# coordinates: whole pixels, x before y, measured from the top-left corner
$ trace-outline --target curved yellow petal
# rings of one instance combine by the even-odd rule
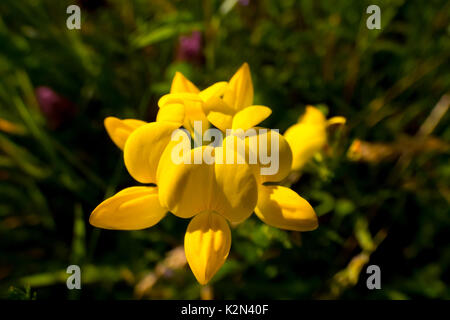
[[[194,217],[189,224],[187,230],[184,243],[186,258],[188,263],[198,282],[203,285],[207,284],[221,267],[225,261],[229,253],[231,246],[231,231],[225,219],[216,213],[210,212],[203,212]]]
[[[221,99],[217,97],[212,97],[206,101],[203,105],[203,109],[206,115],[208,120],[216,127],[222,131],[226,132],[226,129],[231,129],[232,127],[233,117],[236,111],[233,109],[226,103]]]
[[[229,81],[229,88],[225,91],[223,99],[226,103],[235,110],[240,110],[244,108],[253,104],[253,96],[254,94],[252,81],[249,67],[247,63],[244,63]]]
[[[326,119],[324,114],[317,108],[313,106],[309,105],[306,108],[305,113],[299,117],[298,123],[305,123],[315,125],[319,125],[324,126],[326,123]]]
[[[187,129],[192,133],[194,132],[194,121],[201,121],[201,127],[204,132],[209,128],[209,123],[207,118],[203,110],[203,101],[198,94],[188,93],[172,93],[162,96],[158,102],[160,109],[162,109],[169,105],[174,104],[182,104],[184,107],[184,117],[183,126]]]
[[[203,103],[198,101],[190,100],[184,100],[185,109],[185,113],[186,112],[184,121],[183,126],[187,129],[193,134],[195,130],[197,133],[201,127],[202,132],[201,135],[208,129],[210,125],[208,120],[203,110]],[[195,127],[195,122],[201,122],[201,125],[199,128]]]
[[[185,116],[185,106],[182,104],[166,104],[164,107],[159,109],[156,119],[157,122],[172,122],[178,124],[178,126],[182,126],[184,122]]]
[[[246,130],[255,126],[269,117],[272,111],[269,107],[263,106],[253,105],[255,106],[250,106],[246,107],[235,114],[233,118],[232,125],[232,129],[241,129]]]
[[[161,207],[158,197],[158,191],[157,187],[131,187],[123,190],[111,197],[107,199],[97,206],[92,213],[89,220],[90,224],[96,227],[106,229],[129,230],[136,230],[148,228],[156,224],[165,216],[167,209]]]
[[[215,127],[224,132],[228,129],[231,129],[232,125],[233,116],[231,115],[219,112],[215,112],[213,111],[208,114],[207,118]]]
[[[318,152],[327,144],[326,126],[319,124],[299,123],[288,128],[284,135],[291,148],[293,156],[292,170],[299,170],[312,158],[314,154]]]
[[[228,83],[224,81],[222,81],[214,84],[203,90],[199,93],[199,97],[205,102],[209,100],[210,98],[215,97],[219,97],[223,95],[228,85]]]
[[[127,170],[134,179],[142,183],[156,183],[156,172],[160,158],[164,150],[170,141],[172,133],[179,127],[177,124],[169,122],[151,122],[137,129],[131,134],[126,142],[124,149],[124,160]]]
[[[254,172],[260,183],[269,182],[278,182],[286,178],[291,170],[293,158],[291,149],[285,138],[276,131],[259,127],[255,127],[256,135],[252,135],[246,138],[246,144],[249,151],[257,160],[256,165],[253,165]],[[251,164],[255,161],[249,161]]]
[[[170,92],[173,93],[183,93],[187,92],[192,93],[199,93],[199,89],[189,80],[181,73],[180,72],[176,72],[174,77],[172,81]]]
[[[336,117],[331,117],[331,118],[327,120],[327,126],[329,126],[337,124],[342,125],[346,123],[346,118],[341,116],[334,116]]]
[[[175,144],[171,143],[167,148],[161,158],[160,164],[158,167],[157,175],[160,201],[162,206],[167,207],[173,214],[182,218],[189,218],[201,212],[212,208],[212,198],[215,192],[214,169],[214,164],[207,164],[204,160],[199,163],[195,163],[197,157],[197,160],[201,159],[204,151],[208,148],[213,148],[208,146],[201,147],[190,150],[189,156],[183,161],[175,161],[175,156],[173,153]]]
[[[122,150],[123,150],[126,141],[131,133],[136,129],[141,126],[146,124],[146,122],[140,120],[132,119],[126,119],[122,120],[115,117],[107,117],[104,121],[104,125],[108,134],[114,143]]]
[[[295,192],[289,188],[280,186],[269,186],[259,185],[258,203],[255,212],[260,219],[267,224],[282,229],[297,231],[310,231],[316,229],[318,226],[318,220],[314,210],[309,203]]]
[[[159,108],[163,107],[167,104],[184,104],[185,101],[195,101],[200,103],[204,102],[203,101],[198,94],[192,93],[186,93],[180,92],[182,93],[176,92],[178,93],[170,93],[163,96],[158,100],[158,104]]]
[[[235,149],[230,148],[227,142],[236,137],[228,136],[223,143],[223,147],[215,148],[215,155],[216,159],[215,170],[215,178],[217,186],[214,195],[215,200],[213,208],[232,222],[241,222],[250,216],[254,209],[257,201],[257,184],[256,179],[250,166],[245,161],[245,149],[243,153]],[[226,153],[232,152],[231,158]],[[227,157],[232,160],[227,163]],[[236,149],[237,144],[233,143]]]

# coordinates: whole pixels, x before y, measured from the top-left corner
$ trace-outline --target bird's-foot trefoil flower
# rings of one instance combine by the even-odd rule
[[[287,129],[284,135],[292,150],[293,156],[292,170],[295,171],[299,170],[318,152],[327,144],[327,126],[335,124],[344,124],[347,120],[343,117],[339,116],[331,118],[327,120],[324,114],[318,109],[312,106],[306,106],[306,112],[299,118],[297,123]]]
[[[105,125],[112,139],[123,151],[125,166],[132,177],[140,183],[152,185],[126,188],[97,206],[90,216],[90,223],[95,226],[108,229],[134,230],[148,228],[158,223],[168,211],[181,218],[191,219],[185,235],[184,245],[187,261],[198,282],[202,284],[208,283],[221,267],[227,258],[231,247],[231,231],[229,225],[244,222],[253,212],[268,225],[288,230],[307,231],[317,228],[317,216],[309,203],[292,190],[277,184],[287,177],[292,167],[293,155],[288,141],[275,130],[254,127],[270,115],[271,111],[268,107],[253,105],[253,86],[248,66],[244,64],[228,82],[219,82],[201,91],[191,82],[179,73],[175,75],[170,92],[158,101],[159,110],[156,122],[148,123],[132,119],[106,118]],[[196,136],[196,131],[202,132],[211,126],[209,122],[224,132],[229,129],[236,133],[227,136],[217,144],[191,148],[189,143],[180,149],[179,141],[173,140],[174,132],[184,132],[178,128],[183,127]],[[271,155],[276,154],[277,163],[276,170],[271,170],[272,162],[261,160],[269,157],[255,157],[262,149]],[[174,161],[174,151],[183,153],[181,158],[186,161]],[[238,135],[251,128],[253,134]],[[243,152],[238,146],[243,143],[245,147]],[[250,158],[258,160],[251,163]],[[199,162],[195,159],[205,159]]]

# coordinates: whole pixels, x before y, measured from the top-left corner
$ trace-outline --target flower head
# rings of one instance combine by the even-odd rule
[[[132,119],[120,120],[116,118],[106,118],[105,125],[112,139],[124,152],[124,162],[129,173],[137,182],[154,185],[127,188],[101,203],[91,214],[90,223],[100,228],[130,230],[147,228],[159,222],[169,210],[177,217],[191,219],[186,232],[184,244],[187,261],[199,283],[207,284],[224,263],[231,248],[231,234],[229,223],[240,223],[255,212],[260,219],[270,225],[284,229],[300,231],[314,230],[317,226],[317,218],[310,204],[291,189],[274,184],[284,179],[289,173],[292,163],[292,152],[288,143],[277,131],[253,127],[270,115],[270,109],[262,106],[253,106],[253,89],[248,66],[244,64],[228,83],[219,82],[201,91],[180,73],[175,74],[170,93],[158,100],[159,110],[156,122],[148,123]],[[183,149],[182,161],[174,161],[173,153],[179,153],[179,141],[173,141],[173,133],[180,132],[187,136],[186,132],[177,129],[182,126],[192,133],[196,133],[195,121],[201,121],[201,128],[208,128],[211,121],[219,129],[252,129],[254,134],[241,136],[234,134],[228,136],[217,146],[213,145],[191,148],[188,142],[187,149]],[[279,160],[277,170],[266,175],[262,173],[268,164],[262,161],[250,163],[248,159],[258,153],[260,148],[269,146],[270,154],[277,153]],[[243,153],[238,147],[238,139],[246,147]],[[208,159],[199,162],[195,159]]]
[[[345,123],[345,118],[341,117],[334,117],[327,120],[322,112],[314,106],[307,106],[305,114],[299,118],[297,123],[287,129],[284,135],[292,150],[293,156],[292,170],[299,170],[318,152],[327,144],[327,127],[332,124],[340,124]]]

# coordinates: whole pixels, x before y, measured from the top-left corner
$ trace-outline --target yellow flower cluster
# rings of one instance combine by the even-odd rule
[[[169,212],[181,218],[191,218],[185,237],[184,244],[187,261],[198,282],[202,284],[207,284],[227,259],[231,245],[231,234],[229,223],[235,224],[244,221],[254,212],[263,221],[269,225],[287,230],[304,231],[314,230],[318,225],[318,219],[311,205],[291,189],[277,184],[288,175],[294,165],[298,163],[297,147],[291,133],[286,135],[286,139],[275,131],[267,130],[256,126],[271,114],[271,109],[265,106],[253,105],[253,87],[249,67],[245,62],[228,82],[219,82],[201,91],[180,73],[176,73],[169,93],[158,101],[159,111],[155,122],[147,123],[139,120],[129,119],[122,120],[112,117],[105,118],[106,130],[115,144],[123,150],[125,166],[132,177],[140,183],[151,185],[126,188],[98,205],[90,216],[90,223],[94,226],[107,229],[134,230],[147,228],[156,224]],[[246,147],[252,148],[251,139],[268,134],[267,140],[278,137],[279,169],[274,175],[261,175],[260,169],[268,164],[261,163],[249,164],[247,160],[230,163],[219,161],[211,163],[174,163],[171,157],[174,145],[171,136],[176,129],[183,127],[194,134],[194,121],[200,121],[205,131],[211,124],[222,131],[254,128],[257,136],[245,138]],[[228,135],[219,146],[203,146],[191,149],[190,156],[195,159],[196,153],[208,152],[216,155],[223,155],[229,146],[226,139],[237,139]],[[236,153],[236,157],[246,157],[245,154]],[[323,137],[317,137],[322,144]]]

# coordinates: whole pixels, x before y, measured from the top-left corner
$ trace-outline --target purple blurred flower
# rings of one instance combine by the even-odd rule
[[[180,60],[195,63],[201,64],[203,62],[202,43],[202,35],[200,31],[194,31],[191,35],[187,36],[180,36],[177,54],[177,59]]]
[[[35,89],[35,94],[42,113],[44,114],[48,122],[49,126],[53,129],[57,128],[67,120],[71,119],[76,114],[77,110],[75,105],[70,101],[64,97],[58,94],[50,88],[45,86],[40,86]]]
[[[239,0],[239,4],[243,6],[248,6],[250,2],[250,0]]]

